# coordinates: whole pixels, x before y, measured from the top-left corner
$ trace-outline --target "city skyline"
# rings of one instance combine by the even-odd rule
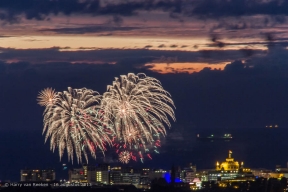
[[[164,178],[169,184],[173,176],[176,182],[182,182],[191,184],[195,181],[200,183],[197,187],[201,186],[201,182],[220,182],[220,188],[226,181],[243,182],[253,182],[258,178],[276,178],[287,177],[288,165],[288,161],[286,166],[276,165],[275,169],[259,168],[253,168],[245,166],[245,162],[235,159],[231,150],[228,149],[226,159],[220,159],[214,164],[214,168],[206,168],[198,169],[196,165],[191,163],[184,166],[177,166],[173,163],[170,169],[163,169],[162,167],[152,168],[147,167],[143,168],[139,168],[127,165],[112,165],[107,163],[91,164],[83,164],[80,166],[67,168],[65,163],[63,165],[67,170],[66,174],[70,177],[60,179],[60,183],[69,182],[66,184],[81,183],[87,183],[91,185],[104,184],[106,185],[111,184],[132,184],[136,186],[140,184],[148,184],[155,178]],[[21,169],[20,173],[21,177],[21,182],[56,182],[55,171],[50,169],[41,170],[37,169],[29,169]],[[145,180],[147,178],[146,182],[142,183],[141,177]]]

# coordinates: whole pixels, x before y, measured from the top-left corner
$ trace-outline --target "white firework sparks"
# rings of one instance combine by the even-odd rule
[[[130,144],[138,138],[136,137],[140,137],[138,136],[138,132],[135,128],[131,128],[122,136],[126,138],[124,140],[126,141]]]
[[[89,150],[93,158],[97,158],[95,151],[98,147],[103,153],[106,149],[106,143],[111,144],[111,141],[109,135],[112,131],[106,121],[102,117],[103,113],[97,107],[102,97],[97,92],[85,88],[79,89],[73,89],[69,87],[67,91],[61,92],[57,94],[55,104],[44,111],[44,126],[43,133],[46,132],[45,143],[50,136],[50,147],[54,153],[55,147],[59,149],[60,160],[62,157],[65,149],[67,150],[68,160],[73,160],[73,154],[75,152],[78,163],[82,163],[82,156],[83,154],[88,163],[87,151]]]
[[[137,74],[129,73],[127,76],[123,75],[115,79],[112,84],[107,87],[107,92],[103,93],[103,98],[101,104],[101,108],[104,112],[105,118],[109,119],[113,122],[116,135],[118,140],[123,140],[125,144],[132,144],[131,143],[144,145],[145,149],[145,143],[151,144],[154,140],[155,136],[159,137],[159,135],[166,135],[165,123],[170,128],[169,115],[175,122],[175,117],[173,109],[174,105],[169,93],[162,88],[160,81],[152,77],[148,77],[144,74]],[[130,134],[134,129],[137,133]]]
[[[56,96],[57,94],[54,89],[50,88],[47,88],[45,89],[40,92],[39,93],[37,99],[39,105],[42,106],[49,106],[54,104],[55,102]]]
[[[131,157],[129,152],[127,151],[122,151],[119,155],[119,161],[123,163],[128,164],[128,162],[129,162]]]

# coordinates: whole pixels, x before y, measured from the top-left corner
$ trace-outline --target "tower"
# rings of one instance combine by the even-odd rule
[[[232,152],[233,151],[229,150],[228,158],[232,158]]]
[[[234,161],[234,158],[232,158],[232,152],[230,149],[228,153],[228,158],[226,158],[226,161],[221,163],[220,165],[217,161],[216,166],[216,170],[231,171],[237,171],[240,167],[240,166],[238,161]]]

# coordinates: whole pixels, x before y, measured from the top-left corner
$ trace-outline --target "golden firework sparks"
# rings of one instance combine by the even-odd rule
[[[53,105],[55,103],[56,93],[54,89],[50,88],[47,88],[45,89],[40,92],[39,93],[37,99],[39,105],[42,106],[46,106]]]
[[[131,157],[129,152],[127,151],[122,151],[119,155],[119,161],[123,163],[128,164],[128,162],[129,162]]]

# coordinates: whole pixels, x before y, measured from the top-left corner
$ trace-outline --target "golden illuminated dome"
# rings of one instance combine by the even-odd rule
[[[238,161],[234,161],[234,158],[232,158],[232,151],[229,151],[229,154],[227,159],[226,157],[226,161],[221,163],[220,166],[218,162],[217,162],[216,166],[216,170],[231,171],[238,171],[240,167]]]

